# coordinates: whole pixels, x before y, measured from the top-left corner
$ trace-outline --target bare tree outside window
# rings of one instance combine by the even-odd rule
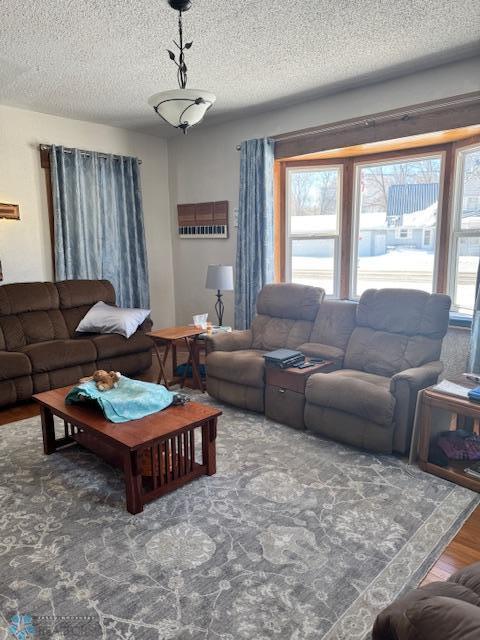
[[[300,171],[292,174],[291,191],[293,208],[292,215],[300,216],[315,215],[334,215],[336,210],[337,178],[336,172],[327,170],[323,171],[315,170],[317,171]]]

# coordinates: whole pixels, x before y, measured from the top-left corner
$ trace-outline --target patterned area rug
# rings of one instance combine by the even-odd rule
[[[4,638],[10,638],[23,622],[15,614],[31,616],[37,638],[97,640],[311,640],[358,640],[370,631],[375,615],[407,586],[415,585],[479,500],[476,494],[426,474],[392,457],[371,455],[273,423],[261,416],[225,407],[218,434],[218,475],[201,479],[146,506],[144,513],[134,517],[125,512],[122,476],[88,452],[77,447],[46,457],[42,452],[39,418],[29,419],[0,428],[0,603]]]

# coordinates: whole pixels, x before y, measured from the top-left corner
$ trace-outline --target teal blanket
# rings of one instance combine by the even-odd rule
[[[96,384],[92,381],[81,383],[72,388],[66,397],[66,404],[82,403],[86,401],[93,401],[97,403],[108,420],[115,423],[119,423],[141,418],[164,409],[172,404],[174,395],[163,386],[131,379],[122,375],[117,387],[107,391],[101,391],[97,389]]]

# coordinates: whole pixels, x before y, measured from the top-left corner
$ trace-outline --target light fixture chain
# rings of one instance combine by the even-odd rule
[[[187,68],[185,64],[184,55],[183,32],[182,15],[182,11],[179,11],[179,21],[178,19],[179,27],[179,45],[180,51],[178,71],[178,80],[180,88],[185,89],[187,82]]]

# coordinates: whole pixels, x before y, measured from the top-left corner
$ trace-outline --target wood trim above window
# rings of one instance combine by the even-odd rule
[[[388,140],[480,124],[480,91],[443,99],[428,102],[332,123],[327,125],[274,136],[275,143],[275,159],[281,159],[328,150]]]

